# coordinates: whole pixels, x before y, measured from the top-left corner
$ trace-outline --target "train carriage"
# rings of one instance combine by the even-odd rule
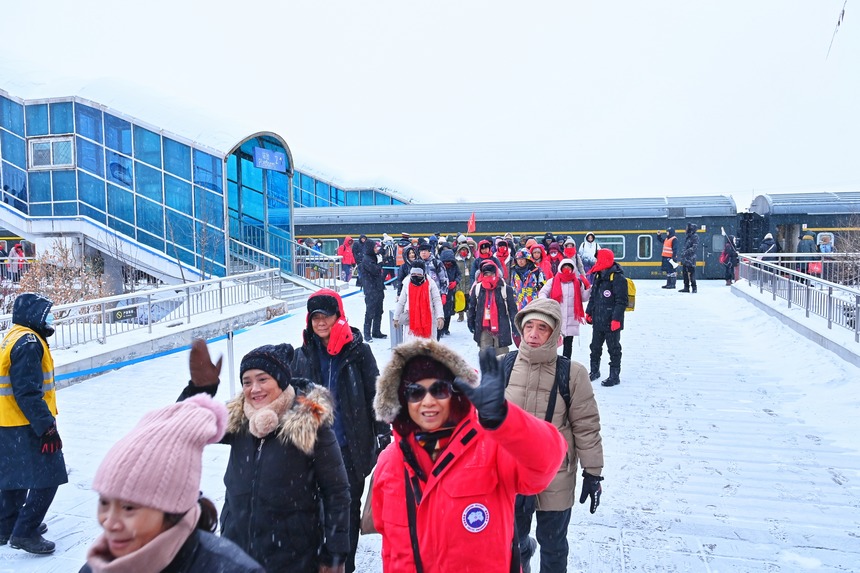
[[[508,232],[515,236],[528,235],[540,239],[547,231],[557,235],[572,235],[579,245],[587,232],[594,232],[602,247],[611,249],[630,278],[661,278],[661,247],[655,235],[670,226],[676,228],[682,238],[688,221],[700,225],[699,272],[702,278],[720,278],[725,273],[718,260],[724,244],[721,228],[734,235],[738,221],[735,203],[730,196],[692,196],[688,197],[510,202],[419,204],[390,206],[304,208],[294,210],[293,217],[296,237],[317,237],[332,246],[346,235],[379,238],[385,233],[397,238],[404,232],[414,236],[427,236],[436,232],[453,237],[465,232],[469,218],[475,213],[476,229],[471,235],[476,238],[501,236]]]

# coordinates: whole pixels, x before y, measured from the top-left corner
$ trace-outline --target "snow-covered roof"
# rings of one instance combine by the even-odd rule
[[[225,156],[250,136],[262,132],[272,132],[266,126],[237,114],[220,114],[214,117],[180,95],[166,92],[152,86],[138,84],[128,80],[113,78],[104,78],[89,80],[71,76],[47,78],[0,63],[0,93],[20,103],[37,103],[41,101],[68,98],[78,98],[93,106],[148,127],[158,132],[174,135],[198,147],[207,148],[221,157]]]
[[[786,214],[851,214],[860,213],[860,192],[852,191],[848,192],[817,192],[758,195],[751,204],[750,211],[762,216]]]

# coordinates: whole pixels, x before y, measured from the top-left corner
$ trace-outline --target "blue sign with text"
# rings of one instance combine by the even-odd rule
[[[254,166],[263,169],[273,170],[281,172],[286,172],[286,157],[285,153],[274,151],[259,147],[254,147]]]

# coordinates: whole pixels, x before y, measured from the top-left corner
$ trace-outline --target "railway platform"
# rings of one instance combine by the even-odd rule
[[[612,572],[631,571],[744,572],[857,571],[860,560],[860,391],[860,370],[737,295],[721,281],[700,281],[697,295],[661,289],[662,281],[637,280],[637,307],[624,322],[621,385],[611,388],[594,385],[601,414],[606,463],[601,504],[594,516],[576,502],[568,534],[570,549],[568,571]],[[134,364],[59,391],[59,424],[71,482],[61,487],[47,518],[48,538],[58,543],[56,555],[41,558],[0,546],[0,572],[32,573],[76,571],[84,561],[87,548],[100,532],[96,519],[96,495],[88,488],[105,451],[147,411],[174,401],[188,378],[187,353],[181,352]],[[232,376],[242,355],[259,344],[285,341],[299,345],[306,318],[299,312],[279,321],[258,325],[233,338],[233,369],[226,360],[218,397],[230,399]],[[203,492],[220,506],[223,501],[223,473],[229,451],[223,446],[209,446],[204,455]],[[357,566],[361,572],[381,572],[381,537],[371,534],[360,539]],[[465,325],[453,319],[446,343],[477,365],[477,349]],[[349,320],[356,326],[364,319],[363,294],[351,290],[343,300]],[[590,329],[584,326],[582,339],[574,342],[573,359],[587,363]],[[385,340],[371,344],[380,366],[391,356]],[[227,340],[211,344],[212,354],[228,356]],[[394,292],[386,290],[385,310],[394,307]],[[534,556],[531,569],[539,571],[539,555]]]

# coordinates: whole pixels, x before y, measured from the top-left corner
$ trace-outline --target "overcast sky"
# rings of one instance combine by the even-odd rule
[[[51,74],[132,80],[191,101],[215,120],[225,114],[256,120],[286,138],[298,167],[327,175],[345,186],[387,186],[423,201],[633,197],[716,193],[733,195],[740,210],[763,192],[857,189],[860,184],[858,129],[860,122],[860,3],[848,1],[844,20],[826,58],[844,0],[580,1],[452,1],[416,2],[401,0],[260,1],[252,2],[157,0],[137,3],[100,0],[42,0],[38,2],[4,2],[1,59]]]

